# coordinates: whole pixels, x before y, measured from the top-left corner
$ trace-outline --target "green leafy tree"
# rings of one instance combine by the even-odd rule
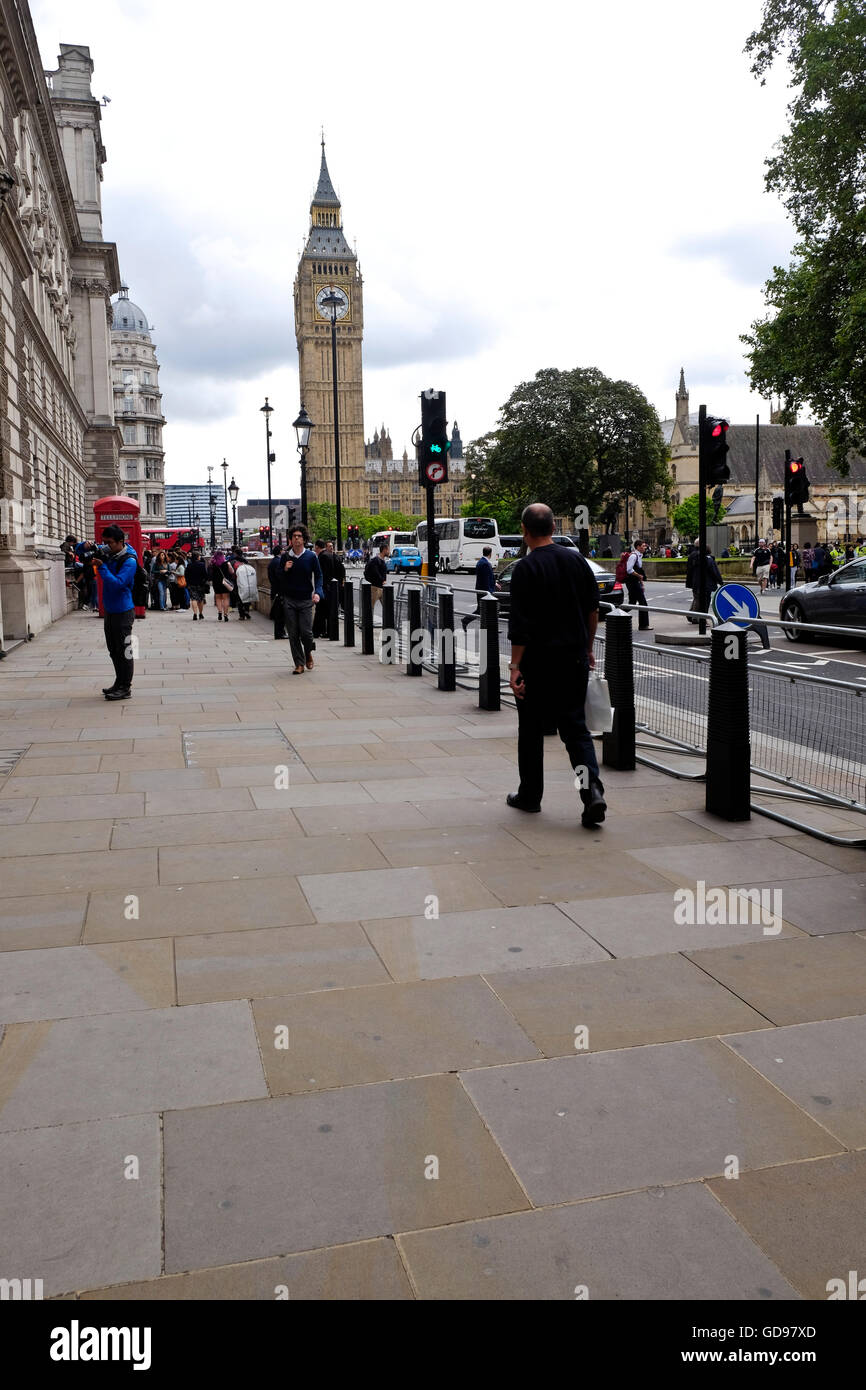
[[[699,497],[697,493],[686,499],[672,511],[672,523],[681,536],[692,538],[698,535],[699,525]],[[727,512],[727,508],[721,506],[717,513],[711,498],[707,498],[707,524],[713,524],[721,520]]]
[[[501,534],[514,534],[520,531],[520,513],[525,502],[505,488],[489,465],[498,441],[497,432],[491,432],[466,445],[465,454],[465,489],[470,495],[470,500],[462,506],[461,516],[488,516],[496,519]]]
[[[832,452],[832,462],[841,474],[849,472],[849,451],[866,452],[866,106],[866,7],[858,0],[765,0],[762,25],[746,41],[754,75],[761,79],[786,49],[794,97],[788,107],[790,126],[766,165],[766,189],[779,195],[798,234],[789,268],[776,267],[764,290],[769,316],[755,322],[742,340],[749,348],[751,386],[765,396],[777,393],[785,400],[787,420],[805,404],[824,427]]]
[[[631,496],[647,504],[669,494],[668,454],[656,412],[636,385],[623,381],[613,381],[597,369],[576,368],[569,371],[543,369],[532,380],[517,386],[502,408],[497,430],[476,443],[485,447],[484,481],[491,498],[507,500],[518,512],[530,501],[545,500],[555,513],[572,516],[579,505],[586,507],[592,520],[604,510],[604,498]]]
[[[389,529],[412,531],[423,518],[419,516],[410,516],[397,512],[385,512],[373,514],[358,508],[341,508],[343,538],[348,525],[357,525],[363,538],[367,539],[378,531]],[[336,518],[336,505],[332,503],[313,503],[308,506],[308,526],[313,538],[335,538],[337,533]]]

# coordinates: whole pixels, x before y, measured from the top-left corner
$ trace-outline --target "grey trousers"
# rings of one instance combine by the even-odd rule
[[[285,624],[290,643],[295,666],[305,665],[314,644],[312,627],[313,605],[312,600],[297,600],[284,597]]]

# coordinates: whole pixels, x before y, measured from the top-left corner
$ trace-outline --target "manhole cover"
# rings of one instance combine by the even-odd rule
[[[183,731],[182,736],[184,759],[187,767],[196,767],[200,759],[210,759],[223,755],[230,755],[232,760],[236,760],[238,754],[257,760],[266,759],[272,754],[276,763],[301,763],[302,759],[276,724],[254,725],[236,724],[222,728],[209,727],[198,730]]]
[[[0,749],[0,777],[9,775],[14,769],[21,758],[27,751],[30,745],[23,748],[5,749]]]

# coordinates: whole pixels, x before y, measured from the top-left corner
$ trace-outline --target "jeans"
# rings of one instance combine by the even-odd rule
[[[134,663],[129,651],[129,643],[133,629],[134,617],[134,608],[124,613],[104,615],[104,631],[107,648],[114,667],[115,675],[115,689],[130,689],[133,680]]]
[[[594,743],[586,725],[584,709],[589,673],[588,658],[576,648],[545,649],[535,654],[530,647],[524,654],[520,669],[525,683],[525,695],[517,701],[518,719],[518,765],[520,780],[518,796],[525,804],[534,805],[541,803],[544,787],[543,774],[544,734],[555,727],[566,748],[573,769],[586,767],[589,781],[601,785]]]
[[[156,584],[158,599],[158,607],[160,611],[165,611],[166,607],[166,581],[157,579]]]
[[[292,655],[296,666],[304,666],[314,646],[312,627],[313,604],[312,599],[302,600],[283,598],[285,617],[285,624],[291,646]]]

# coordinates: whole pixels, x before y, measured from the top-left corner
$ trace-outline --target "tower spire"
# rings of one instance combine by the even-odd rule
[[[328,169],[325,150],[324,132],[322,130],[321,149],[321,160],[319,180],[312,202],[312,206],[322,206],[340,208],[340,201],[334,189]]]

